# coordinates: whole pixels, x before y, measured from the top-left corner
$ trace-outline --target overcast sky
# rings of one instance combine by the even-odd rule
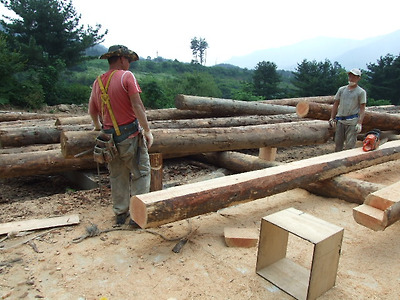
[[[135,51],[142,57],[154,57],[158,55],[170,59],[177,59],[182,62],[190,62],[192,58],[190,42],[193,37],[204,38],[208,42],[207,65],[222,63],[232,57],[248,54],[258,50],[280,47],[320,36],[355,39],[363,39],[391,33],[400,29],[400,24],[398,16],[399,4],[398,0],[363,1],[353,0],[251,0],[244,1],[226,0],[202,0],[198,1],[182,0],[73,0],[73,5],[82,16],[81,24],[94,26],[100,24],[109,31],[103,44],[108,47],[114,44],[123,44]],[[0,3],[0,13],[7,12]]]

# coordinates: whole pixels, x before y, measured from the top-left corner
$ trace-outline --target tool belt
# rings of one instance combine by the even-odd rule
[[[334,119],[339,120],[347,120],[356,118],[360,115],[356,114],[352,114],[354,115],[344,116],[338,116]]]
[[[112,128],[104,130],[103,131],[108,134],[112,134],[114,142],[118,144],[119,143],[123,141],[127,138],[134,133],[136,133],[138,130],[138,122],[136,118],[135,121],[129,124],[119,126],[120,135],[117,135],[115,128]]]
[[[93,152],[93,157],[96,162],[101,164],[104,163],[108,163],[112,161],[118,154],[118,150],[113,139],[113,135],[102,132],[100,132],[95,141],[95,144]]]

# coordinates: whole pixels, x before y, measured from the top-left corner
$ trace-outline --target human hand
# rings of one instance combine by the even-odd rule
[[[356,132],[359,133],[362,131],[362,124],[357,123],[356,126]]]
[[[147,147],[150,148],[152,146],[153,142],[154,139],[152,134],[150,130],[148,131],[143,130],[143,135],[145,138],[147,143]]]
[[[330,127],[335,128],[336,126],[336,120],[331,118],[330,120],[329,118],[329,123]]]

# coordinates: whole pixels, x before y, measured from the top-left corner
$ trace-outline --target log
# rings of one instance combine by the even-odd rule
[[[353,216],[356,222],[373,230],[378,231],[382,231],[400,219],[400,182],[396,183],[385,187],[372,193],[366,197],[364,204],[357,207],[353,208]]]
[[[298,122],[225,128],[170,129],[157,129],[153,130],[154,144],[149,150],[152,154],[158,152],[163,154],[163,157],[172,157],[167,155],[176,155],[176,156],[218,151],[259,148],[268,146],[273,147],[285,147],[299,145],[305,145],[325,143],[333,135],[327,122],[317,121],[307,121],[305,122]],[[61,135],[60,140],[62,152],[65,158],[70,158],[77,154],[93,148],[96,133],[90,132],[84,132],[64,131]]]
[[[32,145],[20,147],[12,148],[6,148],[0,149],[0,157],[7,154],[14,154],[30,152],[45,151],[49,150],[53,150],[57,149],[61,154],[61,148],[60,144],[46,144],[44,145]]]
[[[86,169],[93,169],[97,168],[92,156],[84,158],[77,158],[65,159],[61,153],[57,148],[56,150],[41,151],[2,155],[0,157],[0,178],[9,178],[42,174],[50,174],[61,173],[66,171]]]
[[[334,102],[334,95],[330,96],[326,96],[306,97],[294,98],[280,99],[266,100],[258,101],[256,102],[271,104],[282,105],[295,106],[300,102],[311,102],[329,104],[333,104]]]
[[[201,161],[209,163],[235,172],[240,173],[278,166],[285,164],[279,162],[271,161],[267,161],[262,159],[255,156],[250,155],[233,151],[226,151],[222,152],[214,152],[197,154],[192,156],[192,158]]]
[[[308,184],[300,187],[310,192],[320,196],[334,198],[339,198],[348,202],[362,204],[367,196],[371,193],[383,188],[385,185],[373,183],[351,178],[345,175],[341,175],[333,178]],[[228,152],[206,153],[194,156],[193,158],[219,166],[235,172],[240,173],[281,165],[284,163],[266,161],[251,155],[236,152],[226,151]]]
[[[57,126],[62,125],[72,125],[87,124],[91,124],[92,122],[90,115],[85,115],[81,116],[73,116],[57,118],[55,122],[56,127]]]
[[[279,166],[224,177],[186,185],[140,195],[132,196],[130,204],[131,217],[143,228],[153,227],[211,212],[233,205],[258,199],[303,186],[316,181],[323,180],[349,172],[392,160],[400,159],[400,141],[393,141],[385,144],[375,151],[365,152],[360,148],[348,150],[294,162]]]
[[[55,119],[61,115],[57,114],[59,115],[53,114],[42,114],[38,113],[20,112],[0,111],[0,122],[5,122],[21,120],[43,119]]]
[[[215,111],[211,112],[188,110],[182,110],[175,108],[170,108],[166,109],[146,110],[147,117],[149,121],[161,121],[187,119],[195,119],[217,117],[228,117],[230,116],[229,112],[221,111]],[[57,118],[55,125],[66,125],[87,124],[91,124],[92,121],[89,115],[84,116],[80,116],[64,117]]]
[[[371,130],[375,128],[382,130],[400,130],[400,115],[396,114],[381,113],[375,112],[366,111],[363,121],[363,132]],[[318,119],[323,120],[329,120],[331,112],[332,106],[330,105],[317,103],[305,102],[300,102],[296,107],[296,112],[299,117],[306,118]]]
[[[88,125],[69,125],[67,126],[56,126],[47,127],[43,126],[35,127],[24,127],[4,129],[0,129],[0,147],[20,147],[35,144],[52,144],[60,142],[60,135],[62,130],[74,131],[91,130],[94,128]]]
[[[383,188],[385,185],[369,182],[357,179],[343,175],[334,178],[316,182],[306,185],[301,188],[303,188],[311,193],[321,196],[331,198],[337,198],[342,199],[348,202],[353,203],[362,204],[367,196],[371,193]]]
[[[215,111],[222,111],[229,112],[231,116],[239,114],[256,115],[292,114],[296,112],[296,108],[289,106],[277,105],[254,102],[225,99],[206,97],[190,96],[181,94],[176,96],[175,101],[175,106],[180,109],[185,110],[195,110],[212,112]]]
[[[150,128],[155,129],[170,129],[193,128],[201,128],[224,127],[229,127],[248,126],[252,125],[273,124],[300,121],[304,121],[295,114],[280,114],[282,115],[260,116],[247,116],[225,117],[213,118],[193,119],[171,120],[165,121],[167,120],[150,121]]]

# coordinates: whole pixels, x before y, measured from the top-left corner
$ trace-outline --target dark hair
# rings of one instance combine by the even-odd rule
[[[111,64],[115,63],[120,57],[121,56],[113,56],[109,58],[108,59],[108,63]]]

